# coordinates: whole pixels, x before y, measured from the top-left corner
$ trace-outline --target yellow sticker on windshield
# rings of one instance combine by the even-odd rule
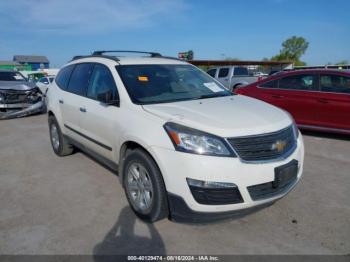
[[[147,76],[139,76],[138,79],[140,81],[145,82],[149,81]]]

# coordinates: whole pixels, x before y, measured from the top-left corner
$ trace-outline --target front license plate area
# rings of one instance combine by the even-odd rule
[[[273,188],[282,188],[297,178],[298,168],[298,161],[296,160],[292,160],[292,161],[282,166],[276,167],[275,170],[275,178],[272,184]]]

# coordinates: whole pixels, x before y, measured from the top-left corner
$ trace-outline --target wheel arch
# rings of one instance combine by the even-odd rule
[[[139,149],[143,150],[146,154],[150,156],[155,163],[159,170],[162,176],[163,181],[164,183],[164,178],[159,165],[156,160],[156,157],[154,157],[150,149],[149,151],[146,146],[145,146],[140,143],[133,140],[126,140],[121,146],[119,152],[118,171],[120,183],[123,185],[123,168],[124,161],[126,157],[128,151],[131,150]]]

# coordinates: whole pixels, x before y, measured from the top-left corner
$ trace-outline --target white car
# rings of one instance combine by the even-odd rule
[[[167,217],[177,220],[194,221],[204,221],[233,215],[269,205],[287,194],[299,181],[303,172],[304,150],[302,137],[289,114],[275,107],[254,99],[233,94],[210,76],[194,66],[174,58],[164,57],[156,53],[141,57],[121,57],[109,55],[105,52],[99,51],[90,56],[77,57],[61,69],[48,92],[48,117],[51,141],[54,152],[60,156],[70,155],[75,145],[117,171],[130,205],[138,216],[149,221],[155,221]]]
[[[41,78],[36,82],[36,86],[39,88],[42,93],[42,94],[46,94],[47,91],[50,85],[53,81],[54,80],[54,76],[46,76]]]

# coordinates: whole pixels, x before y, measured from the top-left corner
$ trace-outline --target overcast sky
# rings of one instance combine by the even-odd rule
[[[220,59],[226,57],[232,57],[244,60],[258,60],[278,54],[282,41],[293,35],[305,37],[310,43],[309,48],[302,59],[309,64],[322,64],[344,60],[350,60],[350,0],[248,0],[187,0],[28,0],[0,0],[0,60],[11,60],[14,54],[46,55],[54,66],[61,66],[75,55],[90,54],[93,50],[108,49],[147,50],[160,52],[167,55],[177,56],[177,52],[192,49],[197,59]]]

